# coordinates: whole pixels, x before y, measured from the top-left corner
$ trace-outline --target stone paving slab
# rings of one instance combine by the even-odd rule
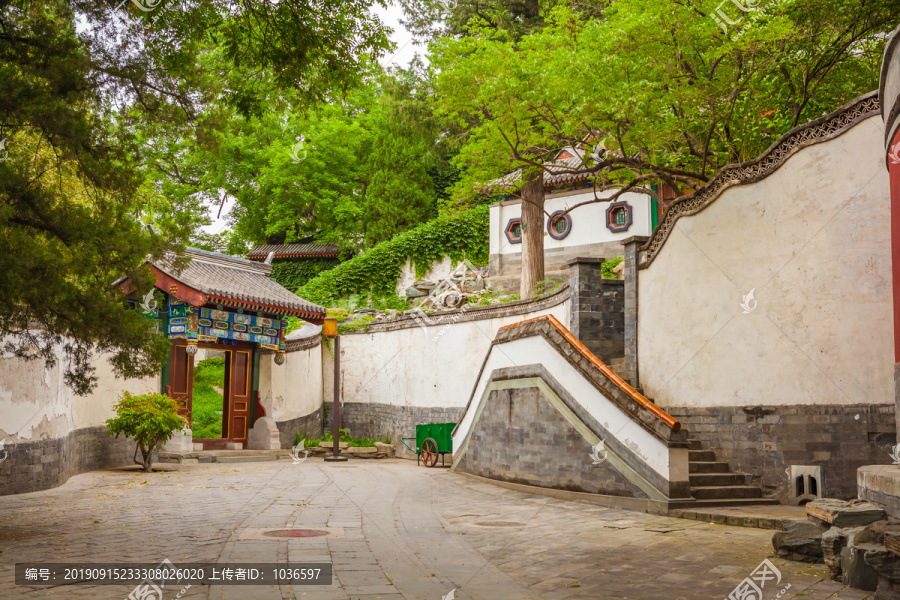
[[[752,527],[762,529],[783,529],[786,522],[798,520],[803,521],[807,520],[806,508],[800,506],[778,505],[750,505],[737,507],[715,507],[691,509],[676,509],[669,511],[668,515],[672,517],[740,527]]]
[[[188,599],[395,600],[440,600],[454,587],[457,600],[589,600],[608,599],[722,600],[767,557],[781,571],[781,586],[792,585],[785,598],[865,600],[872,596],[830,582],[825,566],[783,561],[773,555],[770,531],[744,527],[730,527],[524,493],[397,459],[331,464],[312,458],[296,465],[291,462],[167,464],[164,471],[150,474],[130,469],[103,470],[79,475],[60,488],[25,495],[0,497],[0,528],[21,533],[0,537],[0,598],[124,599],[132,589],[124,586],[64,586],[47,589],[13,585],[13,567],[16,562],[159,562],[166,558],[177,564],[185,562],[332,562],[335,580],[331,586],[192,586],[179,597]],[[252,533],[271,528],[332,528],[345,536],[260,540]],[[765,587],[765,600],[773,599],[782,587]],[[166,589],[163,600],[174,600],[180,589]]]

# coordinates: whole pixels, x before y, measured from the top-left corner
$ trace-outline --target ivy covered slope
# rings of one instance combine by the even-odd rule
[[[312,302],[329,307],[337,300],[355,294],[378,296],[394,295],[396,283],[408,258],[415,266],[417,276],[422,277],[434,261],[449,255],[454,262],[465,258],[475,263],[487,264],[489,250],[489,212],[486,204],[467,211],[439,217],[407,232],[402,233],[354,258],[320,274],[297,291],[298,295]]]
[[[316,277],[324,271],[331,269],[340,264],[340,260],[336,259],[324,259],[312,261],[284,262],[273,264],[271,275],[278,283],[288,289],[294,290],[304,285]]]

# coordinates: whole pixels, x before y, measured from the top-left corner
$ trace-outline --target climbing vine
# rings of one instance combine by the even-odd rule
[[[324,271],[331,269],[340,264],[340,259],[322,259],[311,261],[283,262],[274,264],[272,268],[271,275],[278,283],[288,289],[296,289],[304,285]]]
[[[326,271],[299,288],[298,295],[312,302],[329,307],[339,299],[355,294],[386,296],[394,294],[396,283],[408,258],[412,260],[418,277],[423,276],[434,262],[449,256],[453,262],[466,258],[478,264],[485,264],[488,259],[489,219],[488,206],[484,205],[464,212],[441,216],[407,232],[402,233],[354,258]]]

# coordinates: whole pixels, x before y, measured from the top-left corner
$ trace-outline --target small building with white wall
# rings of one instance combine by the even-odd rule
[[[588,179],[589,175],[578,176],[580,180],[572,181],[572,175],[545,175],[545,181],[549,180],[545,198],[544,244],[545,272],[550,276],[556,275],[563,279],[568,273],[567,260],[583,256],[610,258],[622,255],[622,241],[633,236],[650,236],[658,220],[657,201],[647,194],[628,192],[613,200],[607,200],[616,193],[614,189],[595,193],[592,183]],[[490,207],[490,251],[489,276],[520,278],[522,249],[521,200],[513,198]],[[570,212],[565,211],[582,204]],[[567,181],[555,181],[564,177]]]

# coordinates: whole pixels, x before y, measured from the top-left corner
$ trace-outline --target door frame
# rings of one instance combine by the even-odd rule
[[[193,442],[204,444],[204,450],[225,449],[228,442],[242,443],[246,447],[252,411],[253,382],[253,367],[257,350],[256,345],[250,342],[230,341],[226,343],[197,342],[198,348],[226,352],[224,391],[222,418],[222,437],[213,439],[194,439]],[[177,400],[186,400],[188,416],[192,416],[194,355],[184,353],[190,358],[186,362],[187,394],[179,394]],[[172,340],[168,365],[170,383],[174,382],[177,376],[176,371],[177,347],[187,347],[187,339],[176,338]],[[242,393],[236,393],[235,378],[239,355],[245,355]],[[234,437],[236,419],[243,419],[242,437]],[[165,385],[165,393],[174,399],[172,383]]]

